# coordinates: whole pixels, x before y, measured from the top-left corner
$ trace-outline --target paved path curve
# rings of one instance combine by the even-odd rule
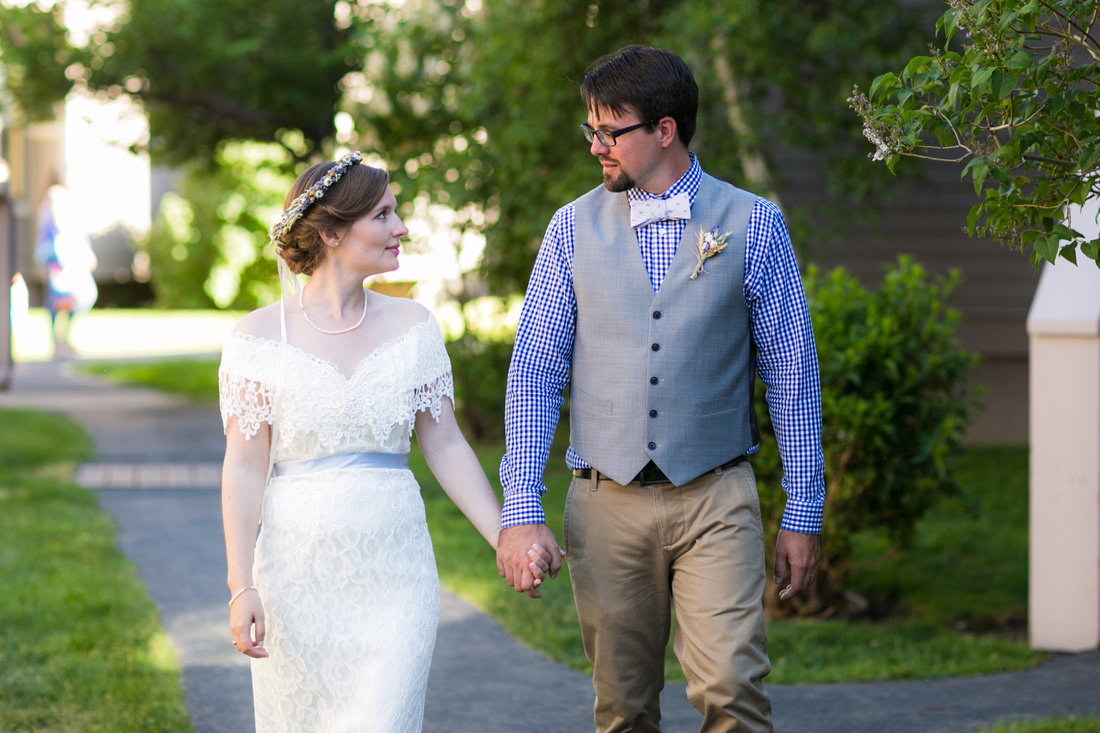
[[[250,682],[246,660],[230,645],[226,629],[225,565],[217,477],[224,444],[217,409],[197,406],[150,390],[113,387],[101,381],[74,375],[65,363],[18,364],[10,392],[0,393],[0,407],[27,407],[67,413],[85,425],[95,438],[99,461],[81,467],[77,479],[98,491],[102,504],[117,518],[121,548],[132,558],[162,613],[162,622],[177,651],[191,719],[198,733],[245,733],[252,731]],[[1001,720],[1100,712],[1100,653],[1058,657],[1032,671],[983,677],[861,684],[770,686],[777,732],[784,733],[956,733],[979,730]],[[589,677],[557,664],[511,638],[489,616],[445,592],[438,640],[429,683],[425,728],[426,733],[574,733],[591,729],[592,689]],[[683,685],[669,685],[662,697],[665,730],[674,733],[697,731],[699,717],[686,701]]]

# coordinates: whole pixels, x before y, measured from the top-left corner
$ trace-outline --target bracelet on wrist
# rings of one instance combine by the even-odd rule
[[[229,601],[228,605],[231,606],[237,598],[247,591],[251,590],[258,591],[258,587],[250,585],[242,588],[232,595],[231,599]]]

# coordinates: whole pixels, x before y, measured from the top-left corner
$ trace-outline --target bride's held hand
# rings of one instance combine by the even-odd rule
[[[265,627],[264,610],[258,594],[254,589],[249,588],[235,598],[230,607],[230,628],[236,650],[248,656],[255,658],[267,658],[269,653],[264,649]]]
[[[534,577],[533,583],[536,588],[540,586],[548,573],[551,563],[551,556],[549,552],[538,543],[534,543],[527,553],[531,559],[529,566]],[[562,557],[566,556],[564,550],[559,550]]]

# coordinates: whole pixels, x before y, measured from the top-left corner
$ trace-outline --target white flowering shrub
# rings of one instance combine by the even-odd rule
[[[1061,256],[1076,263],[1078,252],[1100,264],[1100,239],[1084,235],[1070,217],[1068,204],[1081,204],[1100,193],[1100,120],[1100,86],[1096,82],[1100,45],[1097,23],[1100,5],[1094,0],[952,0],[936,27],[946,47],[912,59],[901,72],[879,75],[866,93],[857,87],[848,103],[863,120],[865,137],[876,147],[870,156],[892,167],[902,156],[965,163],[964,176],[969,175],[980,198],[968,216],[967,229],[973,235],[993,238],[1029,253],[1034,264]]]

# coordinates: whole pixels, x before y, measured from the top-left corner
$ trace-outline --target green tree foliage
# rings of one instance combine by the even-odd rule
[[[586,117],[576,89],[590,60],[646,35],[669,3],[526,2],[514,0],[487,3],[479,13],[469,12],[461,2],[427,0],[406,3],[393,28],[398,42],[373,46],[365,65],[376,93],[368,102],[348,107],[364,129],[371,131],[370,141],[393,163],[393,178],[407,197],[427,196],[465,212],[465,227],[485,233],[488,241],[482,270],[497,292],[522,290],[546,225],[555,209],[598,183],[598,170],[589,160],[578,125]]]
[[[505,386],[514,344],[512,341],[501,341],[477,334],[468,328],[461,337],[448,342],[447,348],[453,369],[456,407],[456,413],[464,434],[470,439],[481,443],[500,444],[504,442]]]
[[[110,98],[126,94],[142,104],[150,122],[149,150],[157,162],[213,164],[219,146],[225,141],[246,140],[282,143],[296,160],[304,160],[320,151],[333,135],[333,116],[341,94],[340,81],[360,66],[361,52],[350,44],[350,24],[336,19],[337,0],[273,0],[261,3],[235,0],[110,0],[93,4],[103,18],[112,18],[83,42],[75,41],[60,23],[65,3],[57,2],[48,12],[31,5],[21,8],[0,6],[2,60],[9,74],[9,88],[22,108],[43,111],[48,100],[59,101],[74,85]]]
[[[824,275],[811,268],[805,281],[819,358],[822,393],[823,446],[826,464],[827,500],[824,528],[822,565],[810,597],[794,610],[806,614],[831,614],[843,608],[843,579],[852,562],[852,536],[861,529],[876,527],[885,530],[894,551],[910,544],[918,519],[944,496],[958,492],[950,473],[965,429],[976,407],[974,388],[968,382],[977,358],[959,349],[954,335],[959,313],[943,306],[959,277],[931,278],[922,267],[903,257],[876,291],[865,290],[842,268]],[[753,461],[760,490],[762,515],[767,533],[777,532],[785,503],[779,455],[761,388],[757,395],[757,414],[761,421],[762,449]],[[781,612],[776,586],[770,584],[765,601],[772,612]]]
[[[11,95],[19,100],[19,106],[29,120],[38,121],[52,118],[56,111],[56,106],[70,90],[72,83],[65,75],[65,70],[70,64],[78,63],[82,56],[69,42],[68,33],[63,22],[63,8],[59,4],[45,10],[32,5],[24,8],[12,8],[0,3],[0,60],[5,72],[4,82]]]
[[[86,81],[99,89],[120,83],[143,101],[153,133],[153,152],[177,163],[215,154],[221,142],[228,140],[280,141],[298,161],[318,152],[331,136],[333,116],[340,93],[339,81],[358,66],[358,55],[349,42],[349,30],[334,22],[335,0],[277,0],[259,3],[241,0],[130,0],[126,22],[105,36],[103,44],[94,48],[104,60],[101,70],[92,69]],[[113,47],[112,54],[103,53],[103,46]]]
[[[584,0],[409,0],[394,4],[322,0],[277,0],[259,5],[238,0],[106,0],[116,19],[78,44],[59,30],[57,8],[48,17],[33,8],[4,9],[4,24],[35,29],[43,16],[53,24],[4,49],[3,63],[27,83],[11,85],[19,101],[52,97],[73,84],[106,96],[127,94],[142,102],[151,119],[149,148],[159,161],[216,163],[219,146],[231,141],[277,142],[288,149],[291,170],[344,144],[381,154],[406,205],[423,196],[460,211],[459,227],[486,235],[483,274],[496,293],[522,291],[545,227],[556,208],[599,183],[599,173],[576,126],[586,117],[576,90],[591,60],[633,42],[672,47],[689,61],[701,86],[702,109],[695,147],[707,171],[778,200],[780,160],[812,155],[824,174],[830,199],[819,208],[851,219],[875,185],[875,171],[858,150],[858,126],[842,106],[846,90],[883,64],[899,63],[922,46],[916,34],[923,4],[894,0],[885,11],[880,0],[665,0],[631,3]],[[804,226],[811,212],[791,212],[796,241],[804,243],[824,229]],[[355,128],[338,135],[332,122],[336,111],[349,112]]]
[[[370,146],[386,151],[395,179],[407,197],[427,196],[468,212],[467,227],[483,232],[488,240],[482,271],[497,291],[522,290],[546,225],[555,209],[600,182],[598,170],[577,127],[586,117],[577,90],[590,61],[634,42],[673,48],[688,60],[702,89],[699,126],[694,147],[707,171],[776,200],[782,182],[776,172],[783,157],[814,155],[825,175],[833,202],[819,211],[846,211],[877,189],[874,170],[859,151],[859,131],[842,102],[853,84],[890,59],[903,59],[919,47],[920,6],[899,1],[886,12],[876,0],[725,0],[687,0],[639,3],[520,0],[495,0],[474,13],[463,3],[444,0],[409,0],[402,9],[374,19],[362,32],[378,40],[388,26],[395,43],[374,42],[363,68],[375,93],[360,103],[347,104]],[[811,230],[803,225],[795,238],[802,242]],[[808,221],[803,211],[794,224]]]
[[[267,243],[267,226],[281,214],[283,197],[294,179],[281,171],[289,167],[290,157],[284,148],[273,143],[230,143],[220,146],[213,167],[191,166],[172,192],[164,196],[154,226],[140,246],[148,254],[152,272],[163,275],[152,279],[157,305],[169,308],[222,308],[251,309],[277,300],[279,292],[274,251]]]
[[[1100,45],[1094,34],[1100,6],[1095,0],[950,0],[950,7],[935,25],[949,49],[911,58],[902,71],[878,76],[866,95],[857,88],[850,102],[865,124],[865,136],[876,146],[873,155],[891,167],[903,156],[967,163],[963,173],[970,176],[982,200],[971,209],[966,226],[972,235],[990,237],[1029,253],[1033,262],[1054,261],[1059,255],[1075,263],[1078,251],[1100,264],[1100,241],[1079,232],[1071,219],[1069,204],[1081,204],[1100,193],[1100,126],[1096,114],[1100,106],[1100,89],[1096,82]],[[951,43],[964,38],[958,49]]]
[[[776,201],[783,186],[782,168],[794,160],[811,158],[823,178],[825,199],[817,206],[786,213],[795,230],[795,242],[821,237],[819,228],[806,226],[810,218],[833,225],[859,217],[864,205],[873,200],[887,177],[868,164],[860,149],[862,141],[844,102],[852,85],[893,60],[903,59],[924,45],[918,31],[930,20],[929,3],[889,2],[878,0],[803,0],[776,2],[741,0],[737,2],[692,2],[690,12],[670,13],[662,40],[680,50],[695,72],[701,95],[699,146],[708,167],[722,177]]]

